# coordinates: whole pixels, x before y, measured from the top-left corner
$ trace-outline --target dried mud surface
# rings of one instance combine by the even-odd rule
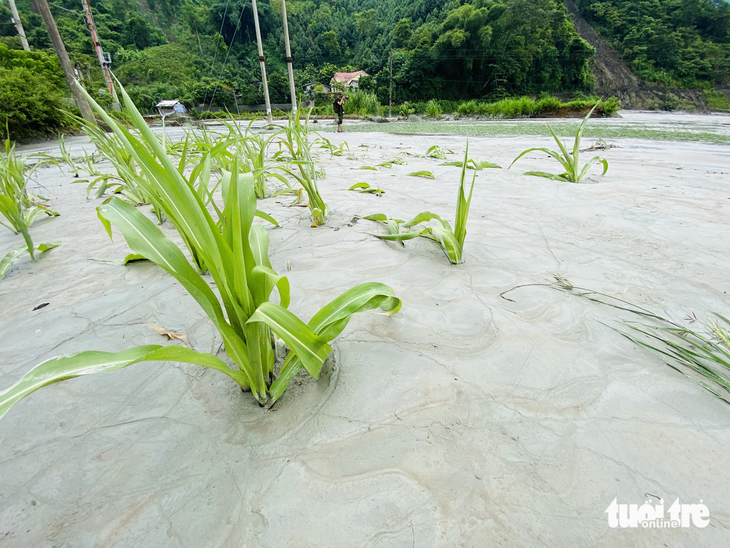
[[[321,191],[333,211],[328,226],[311,230],[308,209],[288,206],[290,197],[263,200],[259,206],[279,219],[282,228],[270,230],[273,268],[290,276],[293,310],[306,320],[341,291],[366,280],[389,283],[404,301],[402,312],[392,318],[371,314],[357,316],[336,342],[336,361],[320,383],[300,377],[273,411],[262,410],[225,377],[213,371],[167,363],[138,364],[119,372],[74,379],[39,391],[13,408],[0,423],[0,545],[4,547],[348,547],[621,546],[726,547],[730,536],[728,449],[730,445],[730,414],[727,405],[603,325],[621,318],[617,311],[543,287],[523,287],[500,299],[501,292],[521,284],[549,282],[556,273],[578,284],[620,297],[680,320],[688,313],[729,312],[730,148],[714,145],[615,139],[620,147],[605,151],[611,170],[576,186],[523,175],[524,170],[557,168],[540,153],[530,154],[511,169],[478,172],[463,265],[453,268],[435,243],[420,238],[401,247],[369,236],[383,227],[356,217],[380,211],[404,219],[426,209],[452,220],[460,170],[420,156],[434,143],[455,151],[449,161],[463,158],[464,136],[327,135],[349,143],[350,152],[336,158],[321,150]],[[62,241],[35,264],[20,260],[0,286],[0,388],[7,387],[32,366],[54,355],[92,349],[114,351],[141,344],[165,344],[147,321],[186,335],[185,344],[201,351],[219,352],[221,342],[208,319],[174,279],[150,263],[117,264],[129,252],[120,234],[110,242],[93,210],[102,200],[86,200],[84,185],[72,185],[69,173],[45,167],[39,178],[60,218],[37,221],[31,232],[36,241]],[[612,501],[642,504],[646,493],[709,506],[710,527],[664,530],[609,529],[604,511]],[[545,137],[471,137],[470,156],[507,166],[524,147],[552,145]],[[385,189],[383,198],[341,190],[361,180]],[[0,232],[0,255],[20,245],[20,238]],[[371,171],[354,169],[401,157],[409,163]],[[423,168],[434,172],[435,181],[406,175]],[[85,147],[83,138],[71,138],[72,152]]]

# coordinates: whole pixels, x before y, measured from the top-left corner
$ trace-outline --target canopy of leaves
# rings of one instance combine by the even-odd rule
[[[708,88],[717,85],[727,86],[730,82],[730,5],[723,0],[575,0],[582,14],[617,50],[629,63],[636,74],[645,80],[669,86],[694,87]]]

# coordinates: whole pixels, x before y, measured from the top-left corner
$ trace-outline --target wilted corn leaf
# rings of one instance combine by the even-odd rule
[[[423,170],[414,172],[408,174],[408,176],[419,177],[430,179],[435,179],[435,178],[432,172],[426,170]]]

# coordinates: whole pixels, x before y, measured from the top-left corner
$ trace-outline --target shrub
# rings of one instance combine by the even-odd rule
[[[439,118],[443,112],[440,105],[437,101],[432,99],[426,105],[425,112],[427,116],[434,118]]]
[[[356,91],[348,94],[349,98],[345,104],[345,114],[354,114],[362,116],[379,116],[381,113],[381,106],[375,94],[362,91]]]
[[[71,124],[61,110],[68,108],[64,103],[59,91],[48,84],[47,80],[43,76],[23,67],[17,67],[10,69],[0,68],[0,125],[7,127],[13,140],[23,140],[50,135],[60,131]]]
[[[563,107],[563,103],[558,99],[552,96],[548,96],[539,99],[536,106],[536,110],[538,114],[553,113],[557,111]]]

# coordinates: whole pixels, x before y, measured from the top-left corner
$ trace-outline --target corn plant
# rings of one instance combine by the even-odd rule
[[[290,115],[289,122],[283,129],[279,142],[284,149],[273,158],[282,163],[288,163],[290,167],[281,164],[279,169],[291,176],[301,185],[307,195],[309,208],[312,215],[313,222],[312,226],[316,227],[325,223],[329,211],[319,192],[317,182],[318,175],[311,153],[311,145],[308,128],[308,118],[302,123],[300,118],[302,110],[298,110],[295,114]],[[288,158],[284,158],[284,150],[288,153]]]
[[[608,161],[597,156],[593,157],[581,170],[579,166],[580,143],[585,126],[588,120],[598,104],[596,104],[585,117],[580,125],[575,137],[572,154],[566,147],[552,129],[549,123],[547,124],[550,132],[560,149],[560,152],[558,152],[541,147],[531,148],[524,151],[513,161],[510,167],[518,160],[526,154],[535,151],[539,151],[544,152],[559,162],[563,167],[565,171],[561,174],[555,174],[539,171],[533,171],[525,172],[526,175],[530,175],[549,178],[557,181],[579,183],[591,167],[596,163],[602,163],[604,176],[608,169]]]
[[[458,191],[454,230],[448,222],[441,217],[431,212],[421,212],[408,222],[398,219],[390,218],[380,212],[363,218],[384,223],[388,230],[389,234],[371,234],[385,240],[402,242],[419,237],[426,237],[439,243],[451,263],[456,264],[463,262],[463,247],[467,232],[466,228],[472,195],[476,177],[476,170],[474,173],[469,193],[467,198],[465,185],[468,153],[468,142],[467,144]],[[437,221],[442,226],[428,226],[419,230],[407,230],[432,220]]]
[[[127,111],[139,130],[139,139],[118,125],[87,93],[87,99],[131,154],[151,187],[165,205],[165,211],[180,234],[193,245],[208,267],[219,293],[214,293],[205,279],[195,271],[181,250],[152,222],[130,203],[115,197],[97,208],[98,216],[110,235],[113,226],[120,231],[133,252],[145,257],[174,276],[197,302],[218,330],[234,367],[212,354],[198,352],[186,347],[146,345],[115,353],[101,352],[83,352],[49,359],[35,367],[12,386],[0,393],[0,418],[19,400],[43,386],[82,375],[119,369],[143,361],[175,361],[200,365],[222,372],[243,388],[249,388],[254,398],[262,405],[273,403],[283,394],[294,375],[303,368],[316,379],[332,349],[328,343],[342,332],[354,313],[381,308],[390,316],[400,310],[401,302],[390,287],[377,283],[365,283],[348,290],[324,307],[306,324],[289,310],[290,292],[288,279],[274,271],[268,257],[269,237],[263,226],[253,224],[256,207],[253,173],[240,173],[237,164],[233,165],[223,211],[225,223],[219,228],[198,195],[181,174],[122,88],[120,93]],[[272,331],[285,342],[290,350],[277,376],[274,367],[274,353],[271,341]],[[279,293],[279,304],[271,300],[274,289]]]
[[[446,154],[447,152],[438,145],[433,145],[427,150],[426,156],[431,158],[438,159],[446,159]],[[453,152],[447,149],[449,153]]]
[[[343,142],[338,145],[333,144],[330,140],[325,137],[319,134],[316,140],[315,139],[315,144],[318,144],[321,149],[327,149],[330,153],[330,158],[333,158],[335,156],[343,156],[345,149],[350,150],[349,146],[347,142]]]
[[[0,211],[6,222],[0,221],[1,225],[17,234],[21,234],[25,242],[25,246],[7,253],[0,262],[0,280],[4,277],[12,265],[23,253],[28,252],[33,262],[35,261],[35,251],[43,252],[57,246],[59,242],[53,243],[45,243],[35,247],[29,232],[31,226],[39,214],[43,213],[49,216],[59,215],[42,202],[48,201],[43,197],[29,194],[27,187],[28,181],[39,164],[32,167],[27,166],[27,158],[16,155],[14,146],[8,137],[5,141],[4,153],[0,157]]]
[[[156,196],[149,190],[144,182],[142,173],[135,161],[135,157],[125,146],[124,142],[115,134],[106,132],[98,126],[90,123],[80,118],[76,118],[83,130],[104,158],[110,161],[116,170],[116,175],[108,174],[100,174],[87,185],[87,197],[91,194],[92,190],[99,185],[94,196],[98,198],[108,191],[119,196],[133,205],[151,204],[160,224],[163,219],[163,209]]]

